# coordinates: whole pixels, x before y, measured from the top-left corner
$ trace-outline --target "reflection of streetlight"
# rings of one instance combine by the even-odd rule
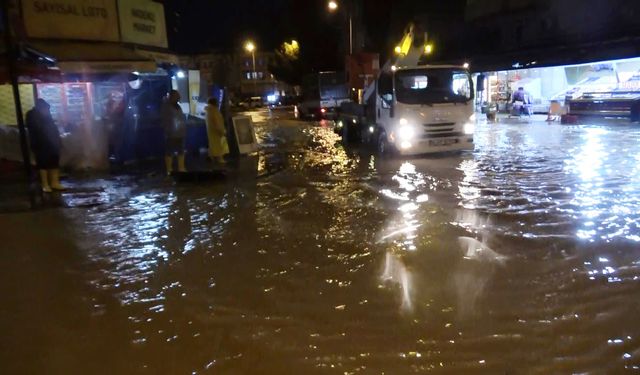
[[[352,17],[350,9],[348,12],[349,30],[349,54],[352,55],[353,53],[353,32]],[[330,0],[327,5],[330,12],[335,12],[338,8],[338,3],[334,0]]]
[[[252,77],[251,77],[254,83],[254,95],[257,94],[257,82],[256,84],[257,76],[255,59],[255,55],[256,45],[251,41],[247,41],[244,46],[245,50],[250,53],[251,53],[252,57],[252,61],[253,67]]]

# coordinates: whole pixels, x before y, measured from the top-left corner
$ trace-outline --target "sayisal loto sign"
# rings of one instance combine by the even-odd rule
[[[119,42],[118,17],[114,0],[21,0],[25,30],[28,37],[33,38],[84,40],[107,41]]]

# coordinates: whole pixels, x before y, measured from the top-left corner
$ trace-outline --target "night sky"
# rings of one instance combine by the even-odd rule
[[[294,38],[302,45],[303,53],[313,61],[318,68],[337,67],[344,63],[339,52],[339,45],[343,31],[344,19],[338,14],[329,14],[325,0],[164,0],[167,17],[167,26],[171,49],[179,53],[195,53],[215,51],[229,51],[242,46],[244,40],[251,38],[256,41],[260,49],[273,50],[284,41]],[[433,11],[457,14],[462,14],[465,0],[362,0],[364,4],[364,21],[367,32],[366,49],[375,52],[384,52],[396,38],[401,36],[402,27],[408,23],[415,11],[428,12]]]

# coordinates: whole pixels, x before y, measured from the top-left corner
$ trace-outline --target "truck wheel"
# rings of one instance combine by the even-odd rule
[[[349,134],[349,124],[345,121],[343,121],[343,125],[341,130],[341,134],[343,142],[343,143],[347,144],[350,143]]]

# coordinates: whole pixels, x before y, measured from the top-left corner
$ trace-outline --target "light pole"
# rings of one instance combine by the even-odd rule
[[[254,85],[254,95],[257,95],[257,82],[256,84],[257,76],[255,58],[255,52],[256,48],[255,44],[251,41],[247,41],[244,46],[245,50],[250,53],[251,53],[253,67],[252,78]]]
[[[353,55],[353,27],[351,10],[349,9],[348,8],[347,13],[349,25],[349,55]],[[337,11],[339,7],[337,1],[333,0],[332,0],[327,3],[328,10],[333,13]]]

